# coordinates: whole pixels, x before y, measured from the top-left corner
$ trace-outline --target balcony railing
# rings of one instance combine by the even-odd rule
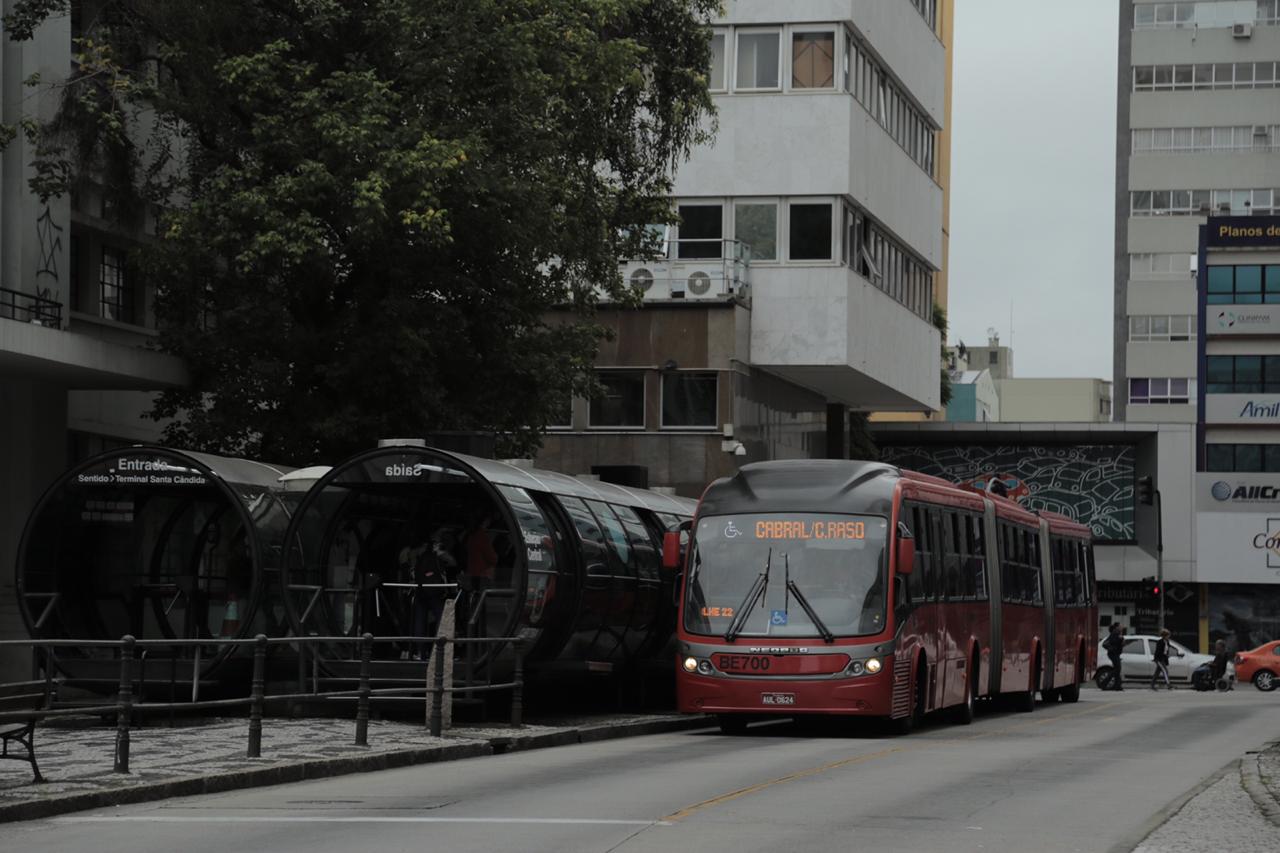
[[[59,302],[43,296],[31,294],[6,288],[0,288],[0,317],[55,328],[62,328],[62,307]]]
[[[666,241],[664,256],[654,259],[630,261],[623,264],[624,283],[640,290],[645,300],[664,299],[722,299],[730,297],[744,297],[749,294],[750,247],[741,241],[724,239],[683,239]]]

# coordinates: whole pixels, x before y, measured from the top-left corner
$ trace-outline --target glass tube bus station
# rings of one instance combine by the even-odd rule
[[[134,447],[98,456],[67,472],[43,496],[27,522],[18,555],[17,586],[23,619],[35,638],[238,638],[254,636],[434,636],[446,602],[454,602],[457,636],[522,637],[529,674],[611,669],[673,656],[674,577],[660,569],[661,536],[693,515],[694,501],[435,450],[410,441],[384,445],[330,467],[293,471],[284,467],[153,447]],[[119,671],[114,650],[60,652],[57,666],[71,680],[110,689]],[[388,641],[374,646],[376,678],[421,683],[420,644]],[[199,663],[201,681],[243,684],[245,657],[210,644]],[[328,679],[354,678],[359,658],[352,643],[322,647],[317,665]],[[152,648],[148,667],[176,669],[180,682],[191,679],[193,646],[164,655]],[[505,648],[481,652],[468,663],[477,670],[504,670],[512,654]]]

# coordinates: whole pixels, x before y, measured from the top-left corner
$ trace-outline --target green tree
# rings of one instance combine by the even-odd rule
[[[102,186],[124,214],[162,210],[157,239],[142,251],[140,264],[156,289],[162,348],[187,360],[192,385],[160,396],[153,416],[175,419],[166,439],[182,446],[296,461],[339,457],[380,437],[455,428],[495,431],[511,453],[529,450],[571,394],[587,390],[601,329],[592,316],[599,294],[634,300],[618,274],[618,259],[646,254],[645,224],[670,220],[670,174],[711,127],[709,20],[718,0],[105,0],[82,6],[76,63],[57,119],[27,129],[39,152],[34,190],[48,197],[87,180]],[[68,9],[68,0],[20,0],[4,23],[11,38],[27,38],[44,17]],[[548,321],[550,308],[571,305],[573,322]]]
[[[940,396],[940,408],[944,410],[952,398],[952,391],[950,374],[947,366],[948,360],[947,344],[948,324],[946,309],[938,303],[934,303],[932,321],[936,329],[940,332],[941,339]]]

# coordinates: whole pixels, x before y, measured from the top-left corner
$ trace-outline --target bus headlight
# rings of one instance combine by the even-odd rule
[[[865,662],[866,671],[871,674],[876,674],[881,670],[882,666],[881,661],[877,658],[870,658]]]
[[[692,673],[698,670],[698,660],[693,657],[687,657],[683,663],[683,667],[686,672]]]
[[[713,672],[713,668],[711,662],[707,660],[700,660],[697,665],[697,670],[700,674],[707,675],[711,675]]]
[[[854,660],[848,667],[848,671],[851,675],[858,676],[864,673],[865,667],[862,661]]]

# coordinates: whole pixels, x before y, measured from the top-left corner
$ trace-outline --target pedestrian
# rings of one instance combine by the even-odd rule
[[[490,540],[488,530],[492,523],[492,516],[486,513],[478,517],[465,536],[467,563],[464,579],[468,592],[468,625],[474,625],[475,636],[487,636],[486,607],[484,591],[492,587],[498,556]]]
[[[1103,643],[1103,647],[1111,664],[1114,681],[1113,690],[1123,690],[1122,681],[1121,656],[1124,646],[1124,628],[1117,622],[1111,624],[1108,636]]]
[[[1171,685],[1168,672],[1169,656],[1171,652],[1176,656],[1183,657],[1182,653],[1173,646],[1170,640],[1170,630],[1161,628],[1159,639],[1156,643],[1153,656],[1155,666],[1150,686],[1153,691],[1157,689],[1157,678],[1162,675],[1167,689],[1171,689]]]
[[[1211,675],[1213,683],[1216,685],[1225,678],[1227,667],[1230,659],[1224,639],[1218,639],[1215,644],[1214,651],[1214,659],[1211,664]]]

